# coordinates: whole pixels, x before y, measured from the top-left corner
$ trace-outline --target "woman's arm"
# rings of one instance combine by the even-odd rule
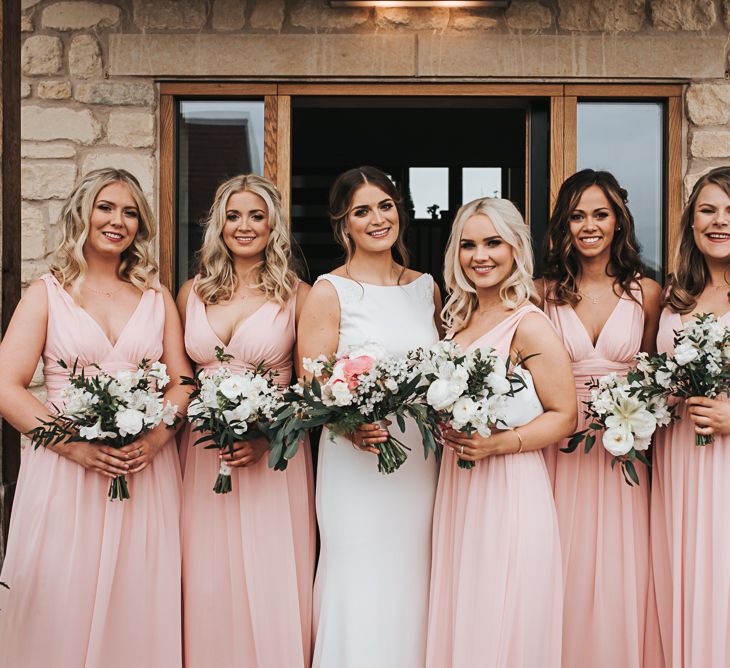
[[[299,348],[299,327],[301,320],[301,316],[308,298],[312,290],[310,285],[302,281],[299,284],[296,295],[295,316],[295,320],[297,333],[297,337],[293,353],[294,357],[294,366],[297,377],[301,377],[303,373],[303,369],[301,365],[301,358]],[[339,313],[338,315],[338,327],[339,325]]]
[[[445,334],[441,313],[443,306],[441,293],[438,285],[434,280],[434,322],[440,339],[444,338]]]
[[[544,409],[543,413],[527,424],[512,430],[498,431],[486,439],[474,434],[470,439],[464,434],[451,430],[446,433],[446,444],[453,448],[460,459],[476,461],[487,456],[509,454],[541,449],[568,436],[575,430],[577,419],[577,399],[570,361],[562,342],[548,321],[539,314],[527,314],[520,323],[513,339],[513,347],[523,359],[533,355],[523,365],[532,375],[536,391]]]
[[[166,365],[170,381],[165,389],[164,398],[177,406],[179,414],[185,416],[189,398],[189,391],[181,383],[181,376],[192,376],[193,372],[185,351],[182,325],[175,303],[167,288],[161,287],[165,310],[165,320],[163,334],[163,352],[160,361]],[[175,430],[162,423],[132,443],[119,450],[130,455],[129,464],[131,474],[145,469],[159,451],[174,434]]]
[[[656,351],[656,340],[658,331],[660,316],[660,311],[661,287],[654,281],[645,277],[641,279],[641,285],[643,297],[644,327],[640,350],[653,355]]]
[[[186,323],[186,318],[187,304],[190,293],[193,286],[193,279],[188,279],[181,287],[178,293],[176,301],[177,308],[180,320],[184,330]]]

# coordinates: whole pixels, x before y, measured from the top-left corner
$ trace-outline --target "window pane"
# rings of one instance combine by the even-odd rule
[[[664,159],[663,136],[663,124],[664,106],[658,102],[579,102],[577,112],[577,169],[590,168],[612,172],[622,187],[628,191],[628,204],[635,220],[638,240],[642,248],[642,257],[648,268],[660,280],[662,276],[662,262],[664,203],[663,171]]]
[[[409,168],[409,180],[410,194],[416,219],[438,218],[438,211],[449,209],[449,194],[448,190],[449,174],[448,168]]]
[[[200,224],[205,218],[210,207],[218,185],[227,178],[244,173],[263,174],[264,126],[264,101],[181,101],[179,106],[178,129],[178,192],[177,225],[177,284],[182,284],[192,273],[192,258],[202,242],[202,228]]]
[[[464,167],[462,171],[462,177],[463,181],[462,190],[462,202],[467,203],[479,198],[488,197],[501,197],[502,181],[502,172],[501,168]]]

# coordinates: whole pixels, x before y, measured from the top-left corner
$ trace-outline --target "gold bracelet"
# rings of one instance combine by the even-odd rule
[[[519,443],[519,447],[515,454],[519,454],[522,453],[524,444],[523,441],[522,437],[519,431],[515,428],[513,431],[518,438]]]

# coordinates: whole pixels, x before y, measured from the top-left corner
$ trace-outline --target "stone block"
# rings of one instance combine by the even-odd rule
[[[290,11],[290,21],[294,26],[316,32],[331,30],[344,30],[354,28],[368,22],[371,12],[367,9],[355,8],[357,9],[330,8],[327,4],[327,0],[299,0]]]
[[[212,26],[214,30],[224,32],[241,30],[245,25],[245,18],[246,0],[215,0],[212,9]]]
[[[730,30],[730,0],[722,0],[723,23],[728,30]]]
[[[280,34],[276,36],[248,34],[152,35],[110,34],[109,68],[112,75],[163,76],[209,76],[213,71],[219,76],[260,76],[277,77],[284,71],[290,76],[411,76],[415,75],[416,49],[416,34],[392,33],[386,34]]]
[[[72,145],[64,143],[54,143],[42,142],[38,143],[32,142],[21,142],[21,158],[26,159],[52,159],[71,158],[76,155],[75,149]]]
[[[34,29],[32,20],[29,15],[23,14],[21,17],[21,32],[33,32]]]
[[[76,89],[75,99],[88,104],[117,105],[146,106],[153,106],[156,98],[154,86],[147,83],[129,83],[125,82],[115,83],[103,81],[79,84]],[[214,60],[220,58],[221,54],[213,50],[210,55]],[[150,67],[154,70],[157,66],[153,63],[149,63]],[[174,36],[173,40],[182,39],[182,37]],[[182,54],[178,50],[178,58]]]
[[[730,131],[726,130],[712,130],[702,129],[693,131],[690,147],[690,154],[697,158],[730,158]]]
[[[550,9],[536,1],[528,0],[519,1],[514,0],[505,13],[505,18],[507,23],[510,28],[518,30],[527,30],[534,31],[549,28],[552,24],[552,15]]]
[[[91,144],[101,136],[101,126],[88,109],[73,109],[65,107],[50,107],[24,106],[21,111],[21,138],[25,140],[48,141],[60,139],[66,139],[85,144]]]
[[[30,260],[21,263],[21,283],[23,287],[26,287],[34,281],[38,279],[48,271],[48,264],[46,260]],[[45,401],[45,387],[30,388],[31,393],[42,402]]]
[[[51,161],[49,162],[23,162],[21,166],[21,190],[23,199],[31,200],[66,199],[74,188],[76,177],[76,164]]]
[[[21,213],[21,257],[22,261],[42,258],[45,254],[46,250],[46,227],[44,218],[45,206],[23,202]]]
[[[121,11],[118,6],[105,3],[75,0],[77,1],[56,2],[44,8],[41,17],[41,25],[45,28],[63,31],[70,31],[94,28],[99,29],[115,26],[119,23],[121,16]]]
[[[84,79],[96,77],[101,77],[103,72],[101,49],[98,41],[94,36],[86,34],[82,34],[74,36],[70,43],[69,52],[69,69],[72,76]]]
[[[155,165],[153,158],[148,154],[140,152],[128,152],[106,148],[89,153],[84,157],[81,168],[81,173],[85,174],[93,170],[108,167],[127,170],[137,178],[144,192],[152,205]]]
[[[53,99],[57,100],[62,99],[67,99],[71,97],[71,83],[68,81],[40,81],[37,87],[37,96],[44,99]]]
[[[688,117],[691,122],[699,126],[714,125],[724,125],[730,122],[730,84],[726,83],[716,84],[693,84],[687,89],[686,98]]]
[[[64,200],[49,200],[46,204],[47,206],[49,229],[59,231],[60,233],[60,224],[61,217],[65,204]],[[54,248],[54,245],[47,243],[47,248]],[[50,235],[49,237],[49,243],[50,241]]]
[[[21,82],[20,87],[20,94],[21,98],[25,98],[30,97],[31,93],[32,92],[30,83],[25,82]]]
[[[493,29],[499,22],[494,13],[487,11],[453,9],[450,14],[448,27],[453,30],[466,31],[485,31]]]
[[[30,76],[42,76],[53,75],[59,72],[63,65],[63,48],[61,40],[57,37],[45,35],[34,35],[29,37],[24,41],[21,52],[21,66],[23,74]]]
[[[155,142],[155,115],[145,111],[133,111],[115,110],[110,113],[107,129],[107,135],[109,143],[114,145],[139,148],[153,146]]]
[[[33,7],[38,4],[41,0],[21,0],[21,10],[25,10],[30,8]]]
[[[449,24],[449,9],[438,8],[426,10],[420,9],[396,8],[376,8],[375,21],[377,27],[388,29],[433,30],[443,30]]]
[[[256,3],[250,16],[249,23],[254,30],[280,30],[283,23],[285,11],[285,4],[284,0],[256,0]]]
[[[611,2],[604,0],[558,0],[558,19],[559,27],[567,30],[579,32],[589,32],[593,31],[614,33],[627,32],[635,32],[641,30],[645,20],[645,0],[615,0]]]
[[[685,34],[679,39],[671,35],[642,35],[641,40],[632,35],[571,35],[535,34],[526,39],[520,34],[504,34],[486,33],[478,35],[446,33],[446,34],[418,34],[418,77],[591,77],[637,79],[656,78],[724,78],[726,36],[704,36]]]
[[[134,22],[142,31],[151,30],[199,30],[204,27],[206,20],[206,0],[156,0],[152,2],[148,0],[134,0],[133,7]]]
[[[716,22],[715,0],[651,0],[651,13],[653,26],[662,31],[702,31],[709,30]]]

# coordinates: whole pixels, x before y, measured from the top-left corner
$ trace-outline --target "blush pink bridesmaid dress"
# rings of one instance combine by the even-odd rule
[[[662,644],[667,666],[674,668],[727,668],[730,664],[730,435],[716,435],[713,444],[702,447],[695,446],[694,423],[688,418],[685,403],[678,404],[679,420],[659,431],[655,439],[651,509],[651,546]],[[658,351],[672,354],[674,331],[682,326],[680,315],[666,309],[662,313],[657,340]],[[718,318],[726,326],[730,326],[730,312]]]
[[[127,477],[131,499],[111,502],[106,498],[110,478],[88,470],[48,449],[27,447],[24,451],[11,522],[8,550],[0,579],[10,585],[10,591],[0,588],[0,664],[15,668],[124,668],[150,666],[157,668],[179,668],[182,664],[180,577],[180,470],[173,435],[147,468]],[[59,359],[85,367],[97,362],[105,371],[134,370],[142,359],[158,360],[161,356],[165,313],[163,294],[152,289],[144,292],[136,309],[113,346],[92,316],[82,309],[51,275],[44,275],[48,297],[48,325],[43,360],[49,402],[61,406],[61,390],[67,383],[68,371],[57,364]]]
[[[654,604],[649,551],[649,485],[646,467],[637,463],[640,486],[631,487],[626,484],[619,468],[610,468],[611,455],[602,447],[600,432],[590,454],[583,454],[582,447],[570,454],[559,452],[568,440],[546,449],[545,456],[553,487],[560,529],[565,589],[563,637],[563,667],[628,668],[659,665],[656,608]],[[625,374],[640,349],[644,326],[644,313],[641,303],[624,296],[618,302],[594,345],[572,306],[545,301],[545,311],[561,336],[572,361],[579,407],[578,431],[590,423],[583,415],[584,402],[591,398],[585,382],[612,372]],[[642,293],[635,291],[639,301]]]
[[[266,454],[255,466],[233,469],[231,493],[218,495],[212,491],[219,466],[218,450],[192,445],[201,433],[188,430],[183,434],[184,446],[183,577],[185,665],[189,668],[280,667],[299,668],[311,665],[311,626],[315,536],[311,452],[305,443],[283,473],[268,468]],[[210,327],[204,304],[192,288],[186,307],[185,345],[198,370],[219,368],[214,349],[219,345],[235,357],[225,364],[234,370],[253,369],[260,363],[278,373],[277,383],[288,386],[292,373],[292,356],[295,339],[295,299],[291,299],[282,309],[274,302],[266,302],[237,328],[226,347]]]
[[[431,668],[559,668],[561,655],[562,581],[558,527],[550,485],[542,452],[538,450],[483,459],[471,470],[461,470],[451,449],[444,449],[434,513],[433,550],[426,667]],[[519,308],[469,347],[491,346],[506,360],[515,331],[523,316],[533,313],[545,317],[538,308],[530,304]]]

